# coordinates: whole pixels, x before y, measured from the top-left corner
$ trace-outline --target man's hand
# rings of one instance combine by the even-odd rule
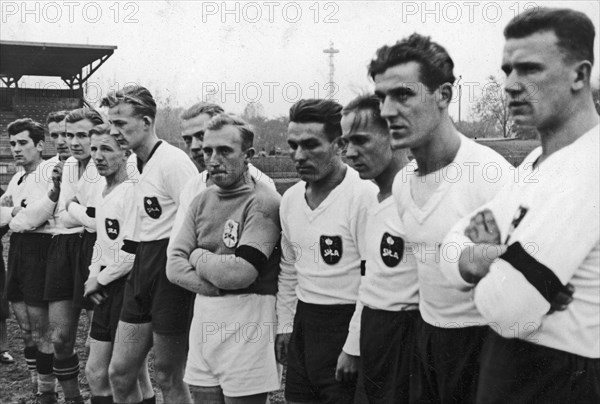
[[[15,217],[23,208],[20,206],[16,206],[18,207],[14,207],[11,213],[12,217]]]
[[[459,260],[459,270],[462,277],[465,281],[474,284],[478,282],[488,273],[492,262],[505,252],[507,248],[505,245],[489,244],[475,244],[464,249],[461,254]]]
[[[14,205],[12,197],[12,195],[8,195],[0,201],[0,206],[3,207],[13,207]]]
[[[104,300],[106,300],[108,296],[106,292],[107,291],[100,291],[91,294],[88,296],[91,301],[95,304],[97,305],[101,304]]]
[[[93,293],[100,291],[102,287],[102,285],[98,283],[97,277],[91,277],[85,282],[84,289],[84,296],[88,296]]]
[[[287,365],[287,360],[288,348],[291,337],[291,333],[285,333],[281,334],[277,334],[275,342],[275,349],[276,357],[277,361],[283,365]]]
[[[49,191],[48,195],[49,199],[53,202],[57,202],[60,194],[63,167],[65,162],[59,161],[54,167],[52,171],[52,176],[53,188]]]
[[[575,290],[574,286],[568,283],[566,286],[566,291],[562,291],[557,294],[552,300],[550,309],[548,314],[552,314],[556,311],[564,311],[573,300],[573,294]]]
[[[471,239],[474,243],[497,244],[501,244],[501,235],[492,212],[488,209],[485,209],[472,217],[469,225],[465,230],[464,234]]]
[[[335,377],[338,382],[347,383],[353,383],[356,381],[358,374],[359,360],[359,356],[350,355],[342,351],[338,358],[337,365],[335,373]]]

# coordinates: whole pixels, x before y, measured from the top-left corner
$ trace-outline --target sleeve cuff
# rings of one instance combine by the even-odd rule
[[[354,356],[360,356],[360,330],[350,330],[347,338],[345,343],[343,347],[343,351],[348,354]]]
[[[460,256],[469,246],[474,244],[468,237],[460,235],[453,235],[444,242],[442,251],[444,251],[441,258],[440,265],[440,270],[449,282],[452,287],[464,291],[471,289],[476,285],[468,282],[461,276],[459,265]]]

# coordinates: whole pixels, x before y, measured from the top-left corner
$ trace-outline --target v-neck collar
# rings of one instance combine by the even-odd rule
[[[137,167],[140,174],[142,174],[144,168],[147,166],[155,152],[162,143],[162,140],[158,140],[158,141],[153,148],[150,153],[147,160],[144,164],[138,156],[137,159]]]
[[[314,210],[310,208],[306,199],[306,187],[308,184],[305,185],[304,191],[302,197],[303,205],[303,209],[309,221],[313,221],[315,219],[328,208],[339,195],[343,192],[350,175],[352,169],[348,166],[346,166],[346,172],[344,178],[340,184],[339,184],[333,189],[330,192],[327,196]]]

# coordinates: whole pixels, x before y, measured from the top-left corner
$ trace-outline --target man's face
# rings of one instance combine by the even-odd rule
[[[66,134],[68,141],[68,145],[72,156],[79,161],[84,161],[90,158],[90,143],[89,132],[94,125],[91,121],[84,119],[74,123],[66,123]]]
[[[207,169],[213,182],[218,186],[222,188],[234,188],[240,185],[243,180],[244,171],[247,161],[247,153],[243,149],[241,135],[238,129],[232,125],[226,125],[218,130],[207,130],[204,136],[203,151]]]
[[[560,124],[569,115],[569,106],[572,99],[571,86],[572,79],[570,75],[573,71],[570,65],[564,61],[564,56],[557,45],[557,38],[554,32],[546,31],[533,34],[524,38],[514,39],[508,39],[504,47],[502,67],[507,76],[505,87],[509,101],[509,110],[515,122],[519,125],[534,126],[540,129],[553,128]]]
[[[41,160],[41,153],[45,144],[42,140],[36,146],[31,138],[28,129],[10,137],[9,141],[14,160],[16,166],[24,166],[26,167]]]
[[[63,161],[70,157],[70,152],[67,139],[66,132],[66,123],[64,119],[60,122],[52,122],[48,123],[48,128],[50,136],[54,143],[60,160]]]
[[[205,113],[202,113],[191,119],[182,121],[182,137],[186,145],[189,155],[201,171],[205,169],[204,155],[202,150],[203,146],[203,139],[207,124],[210,120],[211,116]]]
[[[379,176],[391,162],[392,158],[392,152],[389,134],[387,128],[382,128],[372,123],[372,119],[368,115],[368,111],[359,111],[343,116],[341,123],[343,132],[343,138],[347,146],[346,152],[346,156],[353,168],[357,170],[362,179],[373,179]],[[358,127],[352,128],[353,124],[357,118],[357,115],[362,115],[362,121]]]
[[[427,144],[434,137],[434,131],[441,119],[441,111],[436,97],[439,97],[438,92],[430,92],[420,78],[420,67],[418,63],[412,61],[391,67],[374,77],[375,85],[375,94],[380,98],[381,116],[387,121],[391,137],[392,148],[418,148]]]
[[[127,103],[121,102],[108,110],[108,119],[111,125],[111,135],[116,137],[120,145],[135,152],[138,148],[142,146],[148,134],[147,126],[148,124],[143,118],[135,113],[133,106]]]
[[[91,156],[95,163],[98,173],[103,176],[111,176],[118,172],[127,162],[127,156],[124,150],[120,148],[116,138],[109,134],[100,135],[94,134],[91,137]]]
[[[287,142],[290,148],[289,152],[301,180],[305,181],[309,183],[318,181],[328,176],[336,165],[336,160],[339,159],[340,147],[339,143],[329,141],[324,131],[324,123],[302,123],[290,122],[288,126]]]

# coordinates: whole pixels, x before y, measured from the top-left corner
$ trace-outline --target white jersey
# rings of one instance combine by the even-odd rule
[[[365,259],[365,272],[361,280],[359,290],[359,301],[349,327],[349,336],[355,336],[354,340],[347,340],[344,350],[347,354],[360,356],[360,334],[362,310],[364,306],[377,310],[393,311],[418,310],[418,284],[417,265],[411,246],[405,241],[405,233],[402,227],[393,198],[389,197],[382,202],[373,204],[369,210],[366,226]]]
[[[541,148],[534,150],[519,167],[518,180],[512,183],[485,207],[492,211],[501,234],[501,242],[508,245],[508,252],[490,266],[490,272],[478,284],[475,291],[475,303],[494,331],[507,338],[519,338],[530,342],[590,358],[600,358],[600,200],[600,158],[599,125],[573,143],[553,153],[538,165],[534,166],[541,153]],[[548,314],[552,297],[548,292],[553,283],[558,286],[570,283],[575,289],[573,300],[565,310]],[[460,245],[465,243],[464,229],[469,224],[470,215],[456,225],[445,240],[445,244]],[[456,286],[469,285],[460,277],[457,262],[443,262],[444,271]]]
[[[420,299],[419,308],[423,319],[431,325],[444,328],[459,328],[485,324],[486,323],[475,307],[472,288],[459,290],[452,286],[440,270],[440,257],[451,252],[441,250],[441,243],[448,232],[456,222],[475,209],[493,198],[503,186],[513,178],[515,170],[503,157],[491,149],[476,143],[460,134],[461,144],[453,162],[439,170],[424,176],[418,176],[416,171],[416,162],[411,162],[398,173],[393,183],[393,196],[408,239],[411,243],[417,261]],[[421,207],[414,201],[423,199],[419,191],[428,192],[433,190]]]
[[[137,213],[136,235],[134,239],[141,242],[152,241],[169,238],[175,218],[179,204],[179,198],[182,190],[187,181],[198,174],[196,167],[187,155],[181,150],[163,140],[156,146],[142,170],[135,188],[135,201]]]
[[[346,167],[345,178],[326,198],[316,209],[312,210],[306,202],[305,195],[306,182],[301,181],[290,188],[283,196],[280,208],[280,215],[282,227],[282,258],[277,299],[278,333],[291,332],[297,299],[307,303],[324,305],[355,304],[358,299],[358,291],[361,275],[361,263],[364,253],[364,234],[368,208],[376,201],[377,187],[371,182],[360,179],[358,173],[350,167]]]
[[[90,158],[81,176],[79,176],[78,160],[73,157],[69,157],[64,163],[61,187],[61,192],[58,203],[58,215],[63,226],[68,229],[78,229],[80,232],[82,228],[89,232],[96,232],[96,222],[94,212],[97,200],[100,196],[106,184],[105,178],[98,173],[94,160]],[[72,202],[66,210],[66,200],[76,197],[78,202]]]
[[[133,221],[128,220],[134,213],[133,194],[134,186],[132,182],[127,181],[118,185],[108,194],[99,198],[96,202],[96,218],[97,237],[94,248],[95,253],[89,268],[90,272],[89,277],[97,277],[99,284],[106,285],[128,274],[132,267],[135,255],[127,253],[121,250],[124,239],[131,238]]]
[[[186,216],[189,207],[196,196],[200,194],[203,190],[207,188],[208,177],[208,173],[206,170],[193,176],[185,185],[179,197],[179,205],[175,219],[172,232],[174,234],[178,234],[182,222]],[[276,191],[275,181],[251,164],[249,164],[248,169],[251,176],[258,181],[262,182],[269,186],[272,189]]]
[[[0,225],[3,226],[8,224],[13,232],[32,232],[56,234],[57,230],[57,224],[55,220],[52,216],[55,204],[53,203],[47,204],[45,200],[49,200],[47,196],[49,190],[52,186],[51,174],[54,164],[49,161],[42,161],[32,173],[28,174],[22,169],[18,170],[14,175],[9,183],[5,193],[0,199],[2,202],[11,196],[13,203],[13,207],[0,207]],[[11,217],[14,207],[23,207],[15,217]],[[50,176],[46,175],[50,171]]]

